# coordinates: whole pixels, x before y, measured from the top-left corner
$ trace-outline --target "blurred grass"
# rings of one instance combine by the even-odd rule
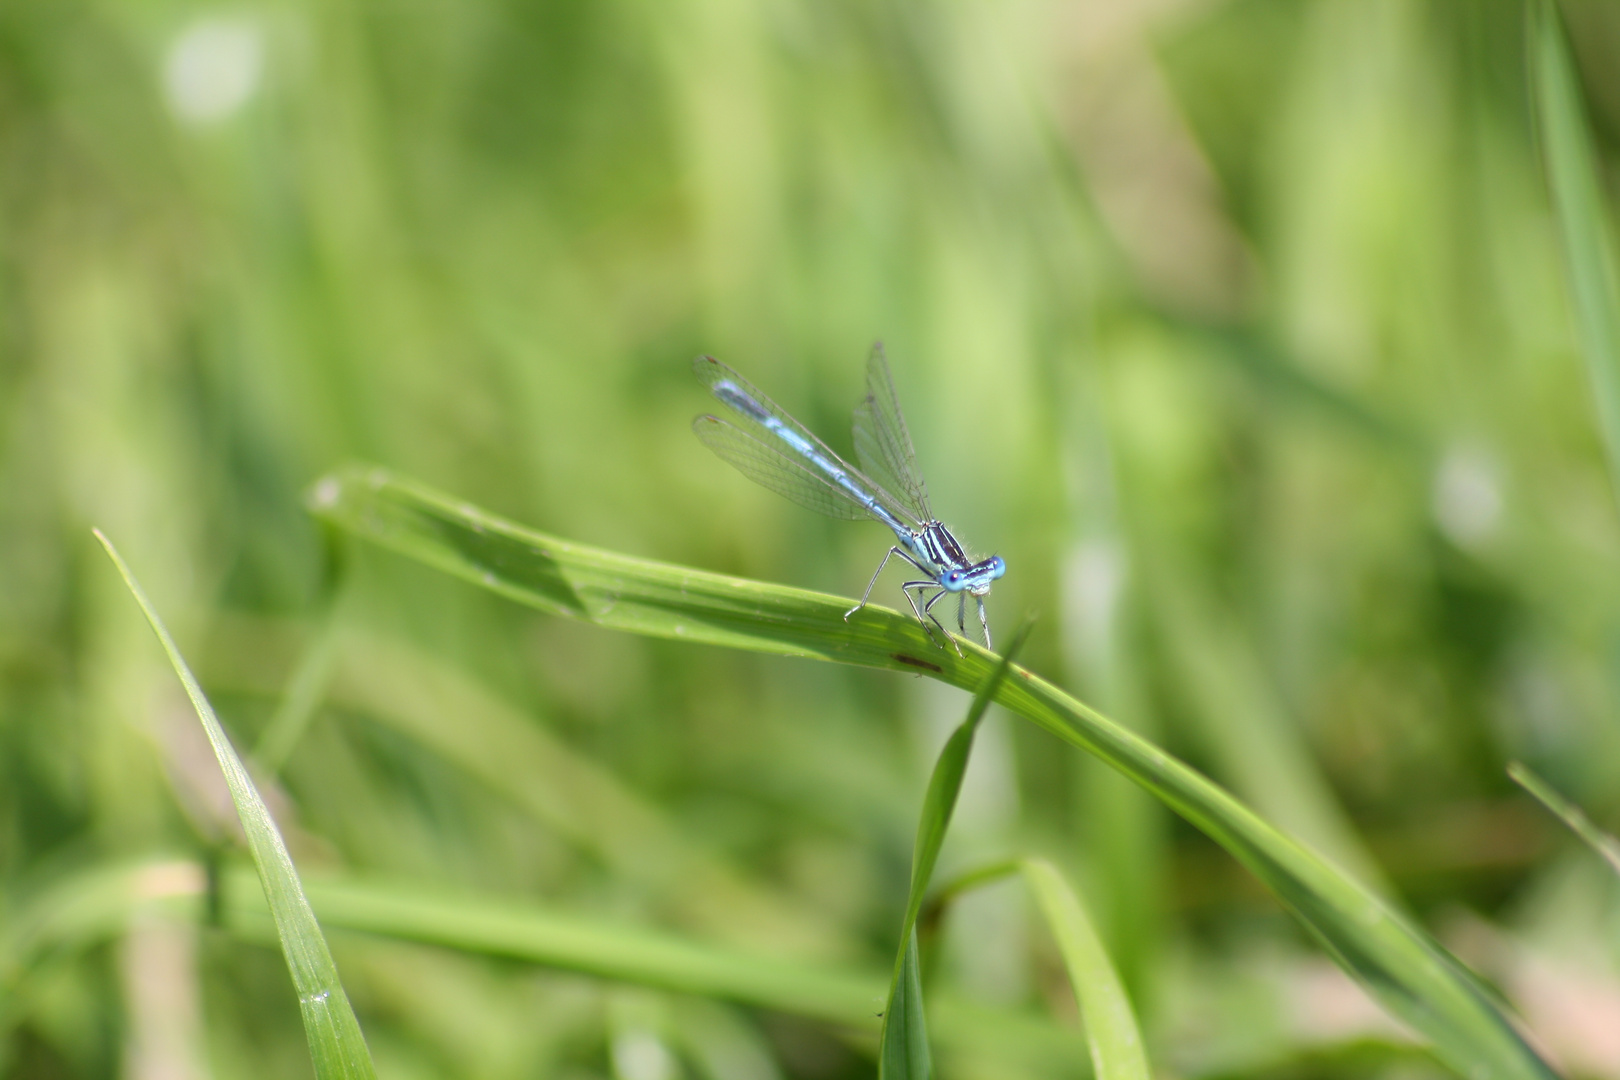
[[[1371,863],[1414,919],[1462,951],[1480,922],[1552,963],[1562,940],[1613,981],[1612,894],[1569,871],[1554,823],[1516,794],[1503,767],[1520,759],[1616,832],[1620,529],[1535,128],[1524,5],[1325,0],[1059,6],[552,3],[194,5],[68,0],[0,6],[0,922],[79,873],[231,845],[233,815],[189,712],[86,533],[115,534],[193,661],[232,741],[280,766],[255,774],[299,864],[574,910],[811,962],[880,969],[902,911],[906,857],[935,729],[967,706],[908,679],[614,634],[524,610],[397,559],[345,549],[302,511],[302,491],[344,459],[370,459],[509,517],[610,550],[845,595],[862,583],[882,549],[881,529],[822,522],[715,466],[686,425],[703,406],[684,369],[699,351],[731,360],[839,447],[871,339],[884,338],[937,506],[963,539],[1010,562],[989,609],[1001,635],[1030,609],[1044,616],[1027,662],[1349,862]],[[1323,987],[1296,928],[1195,832],[1111,773],[1017,724],[1002,771],[969,769],[957,821],[996,848],[1063,851],[1135,1003],[1156,1066],[1183,1075],[1434,1070]],[[789,1078],[869,1076],[872,1047],[772,1012],[612,995],[579,978],[356,938],[338,956],[381,1072],[389,1075],[606,1077],[661,1052],[696,1077],[724,1046]],[[91,948],[35,954],[4,996],[0,1073],[33,1077],[136,1075],[155,1062],[218,1076],[296,1074],[307,1051],[278,960],[205,926],[179,931],[135,921]],[[996,926],[942,923],[940,991],[1071,1015],[1056,956],[1012,898]],[[1592,197],[1612,218],[1620,33],[1608,4],[1569,0],[1570,93],[1591,121]],[[1556,1054],[1584,1062],[1522,966],[1470,952]],[[1039,1064],[940,1044],[942,1076],[1045,1076]],[[982,855],[951,835],[940,856],[944,876]]]
[[[1606,207],[1572,58],[1557,11],[1547,0],[1539,0],[1528,7],[1532,83],[1541,155],[1559,231],[1573,313],[1608,456],[1610,474],[1620,484],[1620,284],[1617,273],[1612,226]]]
[[[1616,871],[1620,874],[1620,841],[1595,826],[1580,808],[1569,801],[1520,763],[1514,762],[1507,767],[1510,777],[1540,802]]]

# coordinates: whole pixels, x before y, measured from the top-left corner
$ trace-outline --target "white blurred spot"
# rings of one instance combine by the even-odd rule
[[[312,494],[312,503],[315,508],[320,509],[330,508],[336,505],[341,493],[341,486],[335,477],[328,476],[319,481]]]
[[[1444,455],[1435,477],[1433,495],[1433,512],[1440,528],[1447,537],[1462,547],[1476,547],[1490,538],[1499,524],[1503,506],[1500,482],[1495,464],[1487,454],[1477,448],[1453,447]]]
[[[170,107],[180,120],[201,126],[223,120],[241,107],[257,89],[262,71],[262,33],[257,24],[241,18],[201,18],[184,29],[169,49],[164,68],[164,85]]]
[[[646,1029],[629,1029],[618,1034],[612,1039],[611,1054],[615,1075],[621,1080],[672,1080],[676,1075],[676,1066],[673,1057],[662,1041]]]

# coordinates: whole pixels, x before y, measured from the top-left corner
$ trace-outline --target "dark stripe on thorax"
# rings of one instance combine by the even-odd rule
[[[943,524],[936,521],[925,524],[924,538],[934,561],[943,566],[961,568],[967,565],[968,560],[960,544]]]

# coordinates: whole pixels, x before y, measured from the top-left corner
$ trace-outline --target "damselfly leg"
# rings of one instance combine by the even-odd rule
[[[900,555],[917,565],[904,550],[897,546],[893,546],[887,552],[869,581],[860,601],[843,615],[845,621],[867,605],[870,594],[889,559],[895,555]],[[924,570],[919,565],[918,570]]]
[[[925,608],[919,606],[918,601],[924,590],[930,587],[937,588],[937,584],[931,581],[925,582],[911,582],[903,583],[901,587],[902,592],[915,616],[931,642],[937,646],[943,648],[943,643],[935,637],[925,615]],[[917,596],[913,597],[911,589],[917,589]]]
[[[888,551],[870,580],[860,601],[844,614],[845,621],[866,606],[869,600],[870,594],[889,559],[898,554],[918,570],[923,573],[929,573],[928,568],[920,564],[909,552],[898,546],[893,546]],[[938,582],[929,583],[937,586]]]
[[[922,608],[922,613],[934,622],[940,629],[943,636],[950,641],[960,658],[963,654],[957,639],[950,636],[948,631],[931,609],[936,603],[948,593],[942,589],[927,601]],[[938,583],[932,581],[924,583],[910,583],[902,588],[918,584],[939,588]],[[925,623],[924,628],[927,632],[928,628]],[[931,631],[929,635],[932,640]]]

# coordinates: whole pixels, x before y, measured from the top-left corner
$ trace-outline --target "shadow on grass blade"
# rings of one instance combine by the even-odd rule
[[[377,469],[354,469],[321,479],[311,496],[312,510],[324,519],[384,546],[543,611],[585,619],[603,627],[706,644],[924,674],[970,691],[984,684],[998,658],[971,641],[959,638],[963,655],[931,644],[914,618],[871,604],[845,623],[849,599],[644,560],[535,532]],[[1015,664],[993,694],[997,703],[1120,771],[1216,841],[1270,889],[1341,967],[1363,984],[1385,1008],[1431,1040],[1439,1057],[1471,1080],[1552,1080],[1555,1076],[1463,967],[1432,939],[1340,868],[1282,833],[1215,783],[1155,745]]]
[[[278,829],[190,669],[144,591],[111,542],[97,529],[96,534],[150,623],[195,708],[220,765],[245,833],[296,990],[317,1077],[321,1080],[375,1080],[374,1065],[331,956]]]

